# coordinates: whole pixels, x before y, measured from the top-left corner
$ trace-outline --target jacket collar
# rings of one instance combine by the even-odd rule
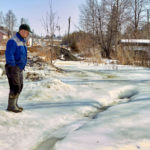
[[[18,37],[20,41],[25,42],[27,41],[23,38],[22,37],[19,33],[18,31],[16,34],[17,38]]]

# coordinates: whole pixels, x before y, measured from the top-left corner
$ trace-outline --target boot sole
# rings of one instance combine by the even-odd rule
[[[23,111],[21,110],[15,110],[8,109],[6,110],[10,112],[19,113]]]

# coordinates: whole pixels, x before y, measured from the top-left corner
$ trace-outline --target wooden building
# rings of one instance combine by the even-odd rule
[[[135,57],[139,57],[139,55],[142,59],[142,57],[147,58],[149,58],[150,56],[150,40],[146,39],[121,39],[120,42],[119,41],[122,50],[127,51],[133,52],[135,55]]]

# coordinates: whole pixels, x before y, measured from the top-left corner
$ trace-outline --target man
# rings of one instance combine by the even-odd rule
[[[23,71],[27,63],[27,54],[26,39],[31,31],[29,25],[25,24],[21,24],[19,28],[19,32],[17,32],[15,36],[8,40],[6,47],[5,55],[6,59],[6,63],[5,67],[10,89],[8,101],[8,105],[7,110],[10,111],[17,113],[23,111],[23,108],[18,106],[17,102],[18,100],[18,98],[22,90],[23,86]]]

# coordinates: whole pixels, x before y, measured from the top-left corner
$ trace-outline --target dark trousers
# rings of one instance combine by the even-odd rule
[[[23,86],[23,73],[21,69],[19,67],[15,66],[11,66],[7,64],[5,66],[6,74],[8,79],[10,90],[9,96],[10,95],[11,95],[15,96],[20,94],[22,90]]]

